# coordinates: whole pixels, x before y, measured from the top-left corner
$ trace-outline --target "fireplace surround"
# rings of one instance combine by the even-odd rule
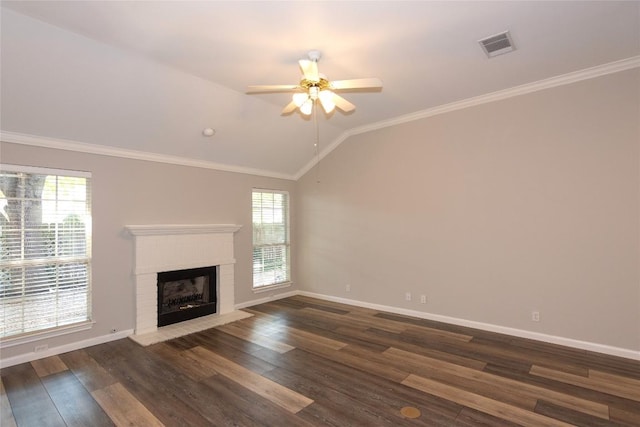
[[[242,226],[230,224],[182,225],[178,223],[169,225],[129,225],[124,228],[134,237],[134,263],[133,270],[135,286],[135,300],[136,318],[134,336],[149,334],[158,331],[158,310],[157,287],[158,273],[176,270],[201,268],[211,266],[217,266],[217,274],[218,289],[216,313],[210,316],[220,316],[234,312],[234,267],[235,261],[233,239],[234,235]],[[165,327],[171,328],[178,324]]]

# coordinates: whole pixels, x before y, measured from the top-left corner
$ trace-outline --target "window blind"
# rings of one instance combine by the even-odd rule
[[[284,283],[290,281],[289,232],[289,197],[287,192],[267,190],[254,190],[252,194],[253,236],[253,284],[254,288]]]
[[[9,165],[0,165],[0,338],[12,337],[86,321],[90,319],[91,202],[90,175],[86,173],[20,167]]]

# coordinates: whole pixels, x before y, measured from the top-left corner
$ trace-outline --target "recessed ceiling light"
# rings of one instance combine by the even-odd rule
[[[216,131],[215,129],[211,128],[205,128],[202,132],[203,135],[207,137],[211,137],[211,136],[215,135]]]

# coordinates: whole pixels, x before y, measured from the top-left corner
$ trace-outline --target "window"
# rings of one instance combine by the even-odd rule
[[[290,263],[289,222],[289,199],[288,192],[254,189],[252,196],[253,228],[253,285],[254,289],[273,285],[282,284],[290,281]]]
[[[91,247],[90,174],[10,165],[0,165],[0,338],[13,337],[89,321],[90,317],[90,275]]]

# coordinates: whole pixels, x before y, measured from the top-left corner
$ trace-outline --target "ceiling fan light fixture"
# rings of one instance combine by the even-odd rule
[[[309,101],[309,97],[307,93],[294,93],[292,99],[293,101],[298,108],[300,108],[308,99]]]
[[[309,97],[313,100],[314,100],[318,99],[319,93],[319,88],[316,86],[312,86],[308,88],[309,92]]]
[[[357,89],[368,90],[376,89],[379,91],[382,87],[382,80],[373,77],[331,81],[323,74],[318,72],[318,61],[321,55],[319,51],[309,51],[309,59],[302,59],[298,61],[299,67],[302,72],[302,77],[297,85],[267,85],[249,86],[248,93],[293,92],[292,100],[281,112],[286,116],[298,108],[303,115],[311,115],[314,108],[318,108],[318,102],[327,114],[332,113],[336,108],[345,113],[350,113],[355,110],[355,105],[336,93],[342,90],[353,90]]]
[[[331,113],[335,108],[335,104],[333,101],[334,93],[329,90],[323,90],[319,92],[319,96],[320,102],[323,108],[327,114]]]
[[[313,102],[311,98],[308,98],[299,108],[302,114],[306,115],[310,115],[312,111],[313,107]]]

